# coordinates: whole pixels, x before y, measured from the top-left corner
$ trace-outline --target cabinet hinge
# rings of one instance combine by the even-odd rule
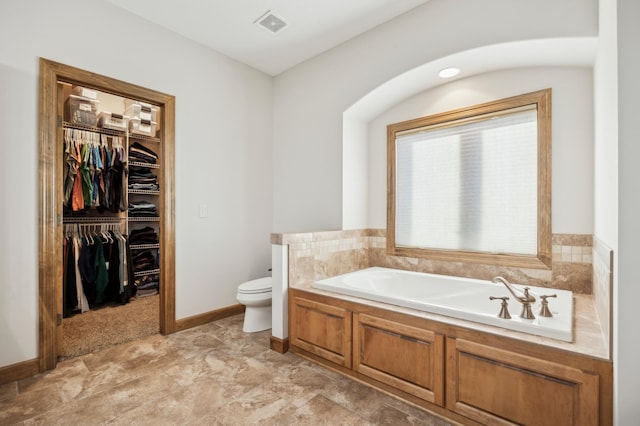
[[[62,315],[60,314],[56,314],[56,326],[58,326],[62,325]]]
[[[58,128],[62,127],[62,118],[59,114],[57,117],[57,126]]]

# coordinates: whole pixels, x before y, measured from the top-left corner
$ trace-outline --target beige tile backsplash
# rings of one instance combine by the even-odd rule
[[[499,274],[516,283],[570,290],[577,293],[592,294],[593,259],[592,236],[575,234],[554,234],[552,238],[553,265],[551,270],[499,267],[487,265],[392,256],[386,255],[386,238],[384,229],[366,229],[362,230],[329,231],[293,234],[272,234],[272,244],[289,244],[289,282],[292,286],[372,266],[377,266],[481,279],[490,279]]]
[[[593,294],[595,307],[601,326],[603,336],[608,347],[612,347],[612,341],[613,337],[612,328],[612,312],[613,312],[611,299],[613,288],[613,251],[598,238],[594,238],[592,251],[593,265]]]

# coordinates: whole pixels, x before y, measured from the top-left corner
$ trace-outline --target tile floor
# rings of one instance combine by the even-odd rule
[[[87,424],[158,425],[251,425],[430,425],[443,426],[449,423],[414,407],[303,359],[291,353],[279,354],[269,349],[270,331],[251,334],[242,333],[242,314],[167,336],[156,335],[64,361],[54,370],[30,378],[0,386],[0,425],[83,425]]]

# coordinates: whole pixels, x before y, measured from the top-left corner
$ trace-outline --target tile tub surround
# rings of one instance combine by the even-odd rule
[[[601,326],[604,340],[607,342],[609,347],[612,347],[613,332],[612,331],[612,300],[611,296],[613,291],[613,251],[598,238],[594,237],[593,244],[593,294],[595,307]]]
[[[305,283],[373,266],[377,266],[415,271],[479,279],[491,280],[495,276],[500,275],[515,283],[567,290],[582,294],[592,294],[592,235],[562,234],[554,234],[552,238],[553,264],[551,270],[500,267],[482,264],[430,260],[423,258],[413,258],[386,255],[386,229],[365,229],[361,230],[329,231],[288,234],[272,234],[271,244],[289,245],[289,285],[294,286],[298,283]]]
[[[431,426],[446,426],[450,423],[390,396],[305,360],[292,353],[282,355],[268,349],[269,331],[250,334],[241,333],[243,315],[238,315],[166,336],[156,335],[60,362],[56,369],[30,378],[0,386],[0,425],[43,424],[139,424],[160,425],[175,424],[232,425],[258,424],[265,425],[302,425],[331,424],[354,425],[407,424]]]
[[[490,280],[498,274],[516,283],[568,290],[575,292],[574,322],[574,342],[570,343],[514,332],[513,337],[605,359],[610,359],[610,335],[602,329],[609,322],[600,320],[603,316],[608,318],[610,299],[607,292],[596,289],[592,295],[593,258],[592,245],[598,248],[591,235],[553,234],[552,241],[554,254],[553,270],[544,270],[497,267],[490,265],[435,261],[424,259],[386,256],[386,231],[382,229],[367,229],[361,230],[329,231],[291,234],[272,234],[271,243],[278,245],[288,245],[289,261],[289,287],[309,289],[313,281],[373,266],[379,266],[423,272]],[[485,325],[484,331],[504,334],[506,330]],[[414,310],[408,311],[418,315],[424,315]]]

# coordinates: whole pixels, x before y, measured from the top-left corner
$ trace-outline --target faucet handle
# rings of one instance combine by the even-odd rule
[[[524,290],[524,302],[535,303],[536,299],[534,296],[529,293],[530,288],[527,286],[528,287],[524,287],[523,292]]]
[[[541,301],[541,308],[539,314],[540,316],[545,317],[553,317],[553,315],[548,306],[548,303],[547,298],[551,297],[556,298],[558,294],[552,294],[550,295],[540,295]]]
[[[490,296],[489,299],[492,300],[502,300],[501,304],[501,308],[499,313],[498,316],[500,318],[507,319],[511,319],[511,317],[508,311],[508,303],[509,297],[506,296],[502,297],[498,297]]]

